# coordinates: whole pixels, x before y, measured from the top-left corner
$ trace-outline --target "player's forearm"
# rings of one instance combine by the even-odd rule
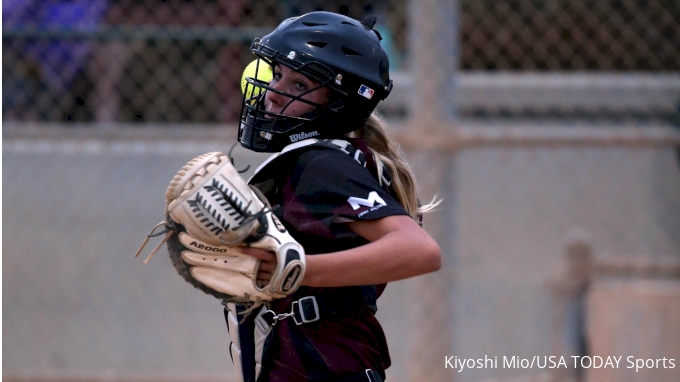
[[[441,253],[438,245],[427,235],[400,232],[396,231],[390,233],[375,241],[353,249],[326,254],[307,256],[307,270],[302,284],[317,287],[329,287],[376,284],[399,280],[435,271],[441,267]]]

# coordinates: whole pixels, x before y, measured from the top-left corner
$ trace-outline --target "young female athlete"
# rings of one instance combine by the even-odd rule
[[[384,370],[391,365],[385,335],[375,317],[376,301],[386,283],[435,271],[440,268],[440,248],[420,225],[421,213],[431,209],[433,205],[420,206],[416,194],[415,180],[407,164],[385,133],[385,122],[373,112],[378,102],[388,95],[393,85],[389,77],[388,58],[380,43],[380,35],[372,29],[375,19],[362,23],[344,15],[326,12],[314,12],[284,21],[270,34],[253,42],[250,51],[272,67],[273,77],[268,83],[249,77],[242,108],[239,140],[242,146],[255,151],[276,153],[259,168],[249,182],[260,190],[274,207],[274,212],[305,250],[307,264],[302,286],[292,295],[273,302],[258,314],[251,314],[241,325],[241,369],[246,381],[378,381],[385,378]],[[242,247],[238,250],[262,260],[257,283],[267,284],[275,267],[276,256],[266,250]],[[268,335],[249,337],[257,328]]]

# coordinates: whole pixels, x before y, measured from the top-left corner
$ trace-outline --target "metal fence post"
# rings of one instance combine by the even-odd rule
[[[424,0],[422,1],[410,1],[409,5],[410,15],[410,70],[414,76],[413,86],[415,91],[411,92],[411,120],[417,122],[419,133],[436,128],[438,123],[445,122],[451,122],[456,114],[454,102],[455,92],[455,74],[458,70],[458,65],[460,48],[457,36],[458,32],[458,0]]]
[[[429,185],[434,191],[447,198],[436,213],[426,215],[425,226],[441,246],[443,267],[439,272],[410,280],[409,320],[413,329],[409,337],[410,361],[407,369],[408,381],[450,381],[453,376],[450,369],[446,371],[444,359],[453,354],[452,331],[453,327],[451,294],[452,274],[452,262],[454,227],[450,225],[453,207],[452,154],[446,150],[427,150],[429,142],[454,133],[455,107],[455,74],[458,70],[459,49],[457,36],[458,32],[458,0],[423,0],[409,2],[409,45],[410,71],[414,79],[410,90],[409,117],[406,134],[414,145],[409,148],[414,171],[423,185]],[[419,189],[421,198],[425,197],[424,189]]]

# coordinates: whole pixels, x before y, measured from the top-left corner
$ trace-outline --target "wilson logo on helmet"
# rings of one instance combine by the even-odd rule
[[[315,137],[320,135],[317,131],[313,131],[309,133],[302,132],[297,134],[290,135],[289,137],[291,142],[296,142],[301,140],[310,138]]]
[[[359,89],[358,92],[360,95],[368,99],[370,99],[372,98],[374,94],[374,90],[362,84]]]

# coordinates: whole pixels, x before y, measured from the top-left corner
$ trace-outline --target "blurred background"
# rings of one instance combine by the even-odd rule
[[[390,59],[394,90],[379,108],[418,176],[421,200],[438,195],[444,200],[438,211],[425,216],[425,226],[444,250],[443,269],[435,274],[390,284],[378,304],[393,360],[387,381],[529,382],[534,381],[680,381],[680,2],[657,0],[379,0],[375,1],[253,0],[6,0],[2,2],[3,337],[2,376],[7,381],[232,381],[226,328],[218,301],[190,287],[175,274],[164,249],[146,266],[132,256],[150,229],[164,217],[164,191],[171,178],[190,158],[211,150],[228,151],[236,141],[241,71],[250,60],[249,43],[273,30],[282,19],[315,10],[337,11],[343,4],[357,20],[373,14]],[[238,166],[255,168],[265,157],[236,147],[233,153]],[[572,357],[621,357],[618,367],[593,367],[587,360],[575,367]],[[496,366],[451,369],[456,360],[498,359]],[[549,368],[544,357],[566,357],[567,367]]]

